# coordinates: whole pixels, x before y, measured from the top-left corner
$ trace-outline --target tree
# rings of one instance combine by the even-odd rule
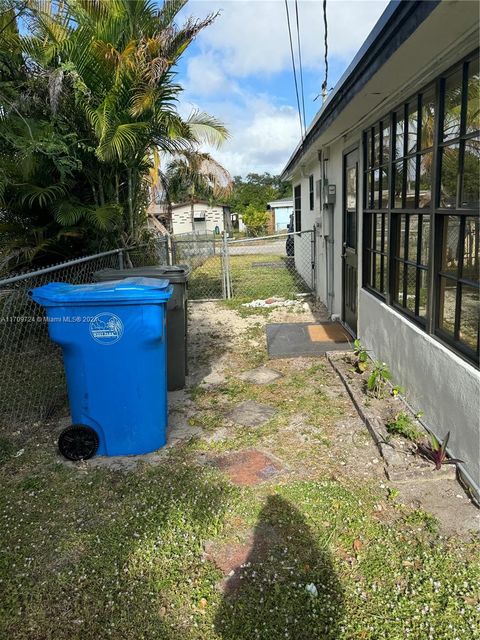
[[[29,8],[21,15],[28,32],[20,36],[17,26],[18,13],[12,3],[6,13],[0,12],[0,220],[2,226],[2,245],[0,253],[9,267],[29,261],[52,260],[52,254],[69,255],[140,242],[145,238],[148,187],[160,180],[164,155],[177,157],[194,152],[203,141],[218,145],[228,136],[225,127],[212,116],[194,110],[188,118],[181,118],[176,110],[182,89],[175,81],[174,68],[183,52],[201,30],[212,23],[216,16],[212,14],[203,20],[189,19],[179,28],[174,21],[187,0],[168,0],[160,7],[148,0],[69,0],[56,4],[35,0],[16,5]]]
[[[210,154],[197,151],[185,152],[179,157],[173,160],[168,166],[166,174],[166,192],[169,203],[173,200],[181,201],[183,193],[191,203],[191,216],[192,230],[194,227],[194,202],[197,197],[207,197],[212,199],[225,198],[230,194],[232,187],[232,179],[227,170],[212,158]]]
[[[242,219],[248,230],[251,235],[256,236],[260,235],[265,231],[268,220],[268,211],[256,209],[254,205],[248,205],[242,213]]]
[[[243,213],[248,206],[252,205],[259,210],[266,210],[268,201],[284,198],[291,198],[291,187],[290,183],[282,182],[278,176],[273,176],[268,173],[260,174],[251,173],[244,178],[237,176],[234,179],[232,193],[227,202],[234,212]]]

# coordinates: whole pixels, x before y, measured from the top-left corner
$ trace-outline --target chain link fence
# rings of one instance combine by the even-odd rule
[[[236,240],[217,235],[199,236],[163,237],[148,245],[129,249],[119,249],[67,262],[36,271],[24,273],[0,280],[0,428],[11,430],[45,421],[67,412],[66,388],[60,349],[50,340],[43,310],[29,298],[28,290],[54,281],[81,284],[94,282],[94,272],[106,268],[121,269],[131,267],[164,264],[188,264],[191,269],[189,296],[190,300],[209,299],[232,299],[241,302],[278,297],[289,299],[315,290],[314,270],[315,241],[313,231]]]
[[[21,274],[0,281],[0,427],[13,430],[22,425],[42,422],[67,410],[66,388],[60,348],[50,341],[43,311],[27,294],[30,289],[55,281],[81,284],[94,282],[94,272],[106,268],[121,269],[125,267],[168,263],[167,239],[161,239],[154,244],[136,248],[115,250],[67,262],[40,270]]]
[[[171,239],[173,264],[188,264],[192,270],[189,286],[189,296],[190,300],[207,299],[233,299],[247,302],[257,299],[265,299],[273,297],[294,298],[300,294],[309,293],[315,289],[314,277],[315,235],[312,230],[296,233],[287,233],[255,238],[248,238],[235,240],[220,236],[178,236]]]
[[[170,239],[172,263],[176,265],[189,265],[191,272],[189,283],[189,299],[193,300],[206,299],[219,299],[224,297],[223,273],[224,265],[224,237],[212,233],[204,235],[185,234],[176,236]]]

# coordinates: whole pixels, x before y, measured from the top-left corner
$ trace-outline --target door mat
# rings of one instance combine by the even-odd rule
[[[326,351],[338,350],[342,351],[351,349],[354,340],[338,322],[324,322],[322,323],[279,323],[266,325],[267,347],[269,358],[288,357],[296,357],[314,355],[323,355]]]

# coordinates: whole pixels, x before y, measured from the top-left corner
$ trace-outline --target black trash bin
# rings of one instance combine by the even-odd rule
[[[167,387],[169,391],[183,389],[185,385],[185,379],[188,372],[187,365],[187,318],[188,280],[190,273],[190,267],[186,265],[169,266],[165,265],[133,268],[120,270],[112,269],[104,269],[94,273],[95,281],[109,281],[122,279],[130,277],[140,277],[157,278],[169,281],[173,286],[173,293],[167,304],[167,366],[168,380]]]

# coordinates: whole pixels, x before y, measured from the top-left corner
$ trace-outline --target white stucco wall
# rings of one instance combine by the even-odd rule
[[[212,207],[201,203],[194,203],[194,209],[195,215],[200,214],[200,212],[205,211],[205,226],[207,232],[213,232],[218,225],[220,233],[224,230],[224,224],[223,207],[217,206]],[[184,234],[193,232],[191,221],[191,207],[188,203],[183,206],[173,208],[172,215],[172,220],[173,234]]]
[[[321,179],[321,168],[317,153],[315,159],[304,165],[302,172],[298,171],[293,180],[293,186],[300,183],[302,187],[302,230],[313,228],[317,220],[322,219],[322,228],[317,228],[316,245],[316,292],[318,297],[329,309],[332,314],[342,316],[342,284],[343,222],[343,153],[358,145],[359,153],[359,170],[358,199],[359,207],[357,220],[358,242],[359,246],[362,229],[361,213],[362,191],[362,162],[361,133],[357,131],[328,146],[328,160],[325,164],[325,171],[328,184],[336,186],[336,202],[327,210],[323,210],[321,197],[317,198],[316,189],[317,181]],[[313,212],[309,207],[309,182],[308,178],[309,174],[314,174],[315,192],[315,204]],[[358,253],[358,285],[360,288],[361,276],[361,266],[360,253]],[[327,259],[331,265],[329,255],[333,250],[333,274],[327,263]],[[329,235],[324,235],[326,231],[325,218],[329,216]],[[328,300],[327,283],[332,295]]]
[[[303,171],[296,176],[292,183],[294,188],[297,184],[301,184],[301,231],[310,231],[314,229],[315,221],[320,214],[320,198],[317,197],[317,182],[320,178],[320,165],[318,161],[312,161],[310,164],[303,167]],[[311,234],[294,235],[295,257],[295,266],[297,271],[310,287],[312,283],[311,250]],[[314,175],[314,209],[310,211],[309,184],[309,176]]]
[[[480,494],[480,372],[468,363],[409,321],[396,311],[366,291],[361,289],[359,303],[359,336],[363,344],[372,351],[372,356],[387,363],[392,373],[394,383],[405,387],[407,399],[415,410],[424,412],[424,421],[438,437],[443,438],[450,431],[449,451],[453,456],[465,460],[464,468],[469,477],[469,484],[474,483]]]

